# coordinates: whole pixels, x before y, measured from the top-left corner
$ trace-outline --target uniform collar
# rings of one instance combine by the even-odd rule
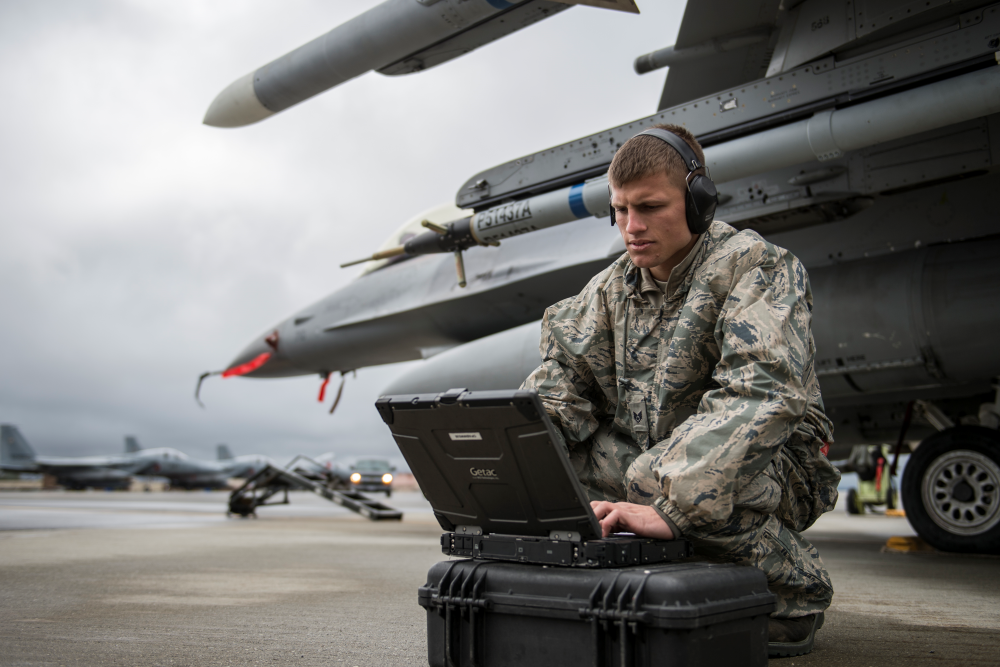
[[[627,261],[624,278],[630,297],[642,297],[644,301],[650,299],[639,296],[649,292],[660,293],[666,298],[672,296],[682,285],[686,288],[690,283],[691,270],[693,266],[700,263],[705,254],[711,235],[703,232],[683,260],[673,268],[668,279],[665,294],[647,269],[640,269],[633,264],[630,258]]]

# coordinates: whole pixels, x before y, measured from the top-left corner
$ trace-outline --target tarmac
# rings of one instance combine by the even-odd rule
[[[371,522],[307,493],[291,493],[292,505],[260,508],[258,519],[225,518],[227,494],[218,492],[120,493],[0,492],[0,665],[322,665],[356,667],[371,665],[427,665],[425,611],[417,605],[417,590],[431,565],[443,559],[439,546],[440,530],[420,493],[395,493],[388,503],[405,511],[403,522]],[[805,535],[818,546],[838,591],[812,655],[770,661],[781,666],[1000,665],[1000,558],[933,553],[887,553],[883,548],[888,537],[914,535],[905,519],[874,515],[851,517],[839,509],[822,517]]]

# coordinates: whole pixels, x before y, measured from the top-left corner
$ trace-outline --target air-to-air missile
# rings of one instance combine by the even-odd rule
[[[618,232],[608,229],[608,164],[621,143],[655,123],[682,123],[700,139],[720,195],[716,218],[755,231],[795,253],[809,269],[814,295],[813,330],[817,347],[816,368],[840,449],[853,444],[923,440],[908,467],[901,491],[915,530],[941,549],[1000,550],[1000,401],[995,383],[1000,373],[1000,351],[988,332],[1000,329],[1000,200],[991,194],[1000,188],[1000,5],[983,2],[922,2],[890,7],[839,0],[784,1],[705,0],[687,5],[676,44],[636,59],[637,73],[670,67],[657,113],[504,163],[469,177],[450,205],[416,215],[371,256],[357,280],[268,330],[236,357],[225,373],[261,377],[330,373],[412,359],[429,358],[385,390],[389,393],[516,387],[538,363],[539,319],[545,307],[580,290],[587,280],[625,251]],[[205,122],[231,126],[260,119],[366,70],[403,74],[432,66],[517,28],[496,32],[501,11],[538,17],[562,8],[546,2],[516,3],[391,0],[234,84],[213,103]],[[481,12],[441,43],[440,17],[452,9],[473,12]],[[409,11],[412,32],[395,18]]]
[[[388,75],[408,74],[434,67],[578,4],[638,12],[633,0],[558,0],[554,1],[462,0],[388,0],[286,55],[238,79],[219,94],[208,109],[203,122],[215,127],[240,127],[260,121],[331,88],[372,70]]]

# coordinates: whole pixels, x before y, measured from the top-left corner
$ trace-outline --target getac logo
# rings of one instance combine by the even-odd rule
[[[470,468],[470,473],[473,477],[483,479],[498,479],[498,476],[494,469],[474,468]]]

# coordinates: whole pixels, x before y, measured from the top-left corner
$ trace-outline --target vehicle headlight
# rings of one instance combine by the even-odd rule
[[[361,481],[361,477],[360,473],[356,472],[350,475],[350,481],[353,483],[358,483]]]
[[[390,473],[385,473],[382,477],[382,482],[385,484],[391,484],[393,477]]]

